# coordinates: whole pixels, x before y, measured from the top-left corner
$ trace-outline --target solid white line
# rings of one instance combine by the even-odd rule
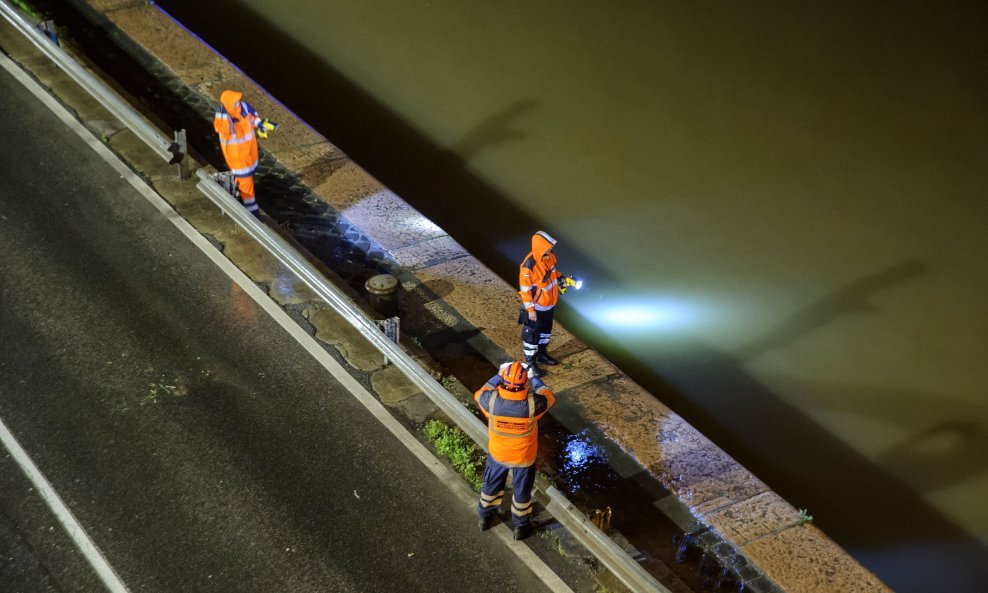
[[[111,593],[130,593],[126,587],[50,484],[4,424],[0,418],[0,439],[12,457],[39,493],[65,530],[107,588]]]
[[[472,509],[476,503],[475,495],[463,482],[460,477],[449,470],[401,424],[391,416],[384,406],[359,383],[311,336],[307,333],[276,303],[181,216],[160,196],[132,171],[108,148],[46,92],[16,66],[4,64],[25,86],[71,128],[177,228],[300,344],[418,459],[451,490],[464,505]],[[573,593],[571,588],[526,545],[512,539],[511,529],[504,525],[498,525],[493,530],[499,539],[506,544],[553,593]]]

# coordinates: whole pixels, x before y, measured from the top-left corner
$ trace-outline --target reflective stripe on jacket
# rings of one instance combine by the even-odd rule
[[[532,250],[525,258],[520,266],[519,275],[519,291],[525,310],[549,310],[557,304],[559,295],[559,281],[564,277],[556,268],[556,256],[550,251],[557,241],[542,230],[532,236]]]
[[[532,378],[531,386],[535,391],[527,389],[515,392],[507,391],[501,383],[501,378],[497,374],[475,393],[475,399],[488,422],[488,443],[489,455],[497,462],[508,467],[529,467],[535,463],[538,447],[538,421],[555,402],[554,395],[539,378]]]
[[[252,175],[258,165],[258,148],[254,129],[262,122],[256,110],[246,101],[241,100],[241,93],[225,90],[221,96],[221,106],[216,112],[214,118],[214,129],[218,134],[222,151],[227,164],[234,175],[242,177]]]

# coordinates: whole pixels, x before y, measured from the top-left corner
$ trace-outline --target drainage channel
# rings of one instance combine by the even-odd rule
[[[695,591],[772,591],[772,586],[762,575],[712,533],[693,523],[687,512],[649,476],[590,429],[548,418],[543,420],[540,468],[586,515],[597,514],[627,541],[627,545],[646,569],[662,582],[677,581]],[[206,98],[186,86],[158,62],[109,26],[95,23],[66,4],[40,0],[31,3],[54,18],[62,31],[94,64],[144,106],[147,115],[158,118],[167,128],[188,130],[188,145],[208,163],[224,168],[211,123],[214,107]],[[263,153],[257,176],[259,202],[265,212],[354,291],[360,294],[367,278],[384,272],[406,278],[408,274],[387,259],[386,252],[313,193],[271,156]],[[444,375],[452,375],[468,386],[480,386],[497,367],[468,342],[478,332],[451,328],[425,312],[421,305],[437,297],[421,286],[402,300],[402,328],[406,334],[419,337],[419,342],[442,367]]]

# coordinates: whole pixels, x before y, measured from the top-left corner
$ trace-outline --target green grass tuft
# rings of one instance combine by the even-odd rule
[[[475,491],[479,491],[482,484],[482,475],[485,453],[460,429],[436,420],[429,420],[425,426],[425,434],[438,452],[447,457],[453,466],[471,485]]]
[[[22,0],[12,0],[12,4],[18,8],[22,11],[29,15],[34,19],[38,21],[43,21],[44,17],[40,14],[31,6],[26,2]]]

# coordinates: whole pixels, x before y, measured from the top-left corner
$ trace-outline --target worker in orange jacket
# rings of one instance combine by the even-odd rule
[[[226,162],[234,176],[242,203],[254,216],[259,216],[259,210],[255,197],[253,174],[258,164],[258,148],[256,136],[266,138],[269,131],[273,130],[278,126],[266,119],[262,119],[251,105],[242,99],[242,93],[231,90],[224,90],[220,98],[221,105],[217,110],[214,117],[214,128],[218,135],[222,151]]]
[[[522,302],[522,310],[519,317],[519,323],[523,324],[522,339],[523,354],[531,375],[536,376],[542,374],[539,363],[552,366],[559,362],[547,353],[547,347],[550,340],[555,307],[561,294],[570,286],[578,286],[573,278],[565,276],[556,269],[556,258],[553,250],[557,241],[544,231],[539,231],[532,236],[532,249],[520,265],[519,278],[519,292]]]
[[[537,377],[529,378],[525,365],[516,361],[501,365],[499,372],[475,393],[475,399],[488,423],[488,453],[478,508],[480,530],[485,530],[492,526],[496,511],[503,499],[508,472],[511,472],[513,488],[511,510],[514,540],[524,539],[531,533],[531,517],[533,510],[532,492],[535,476],[535,463],[538,450],[538,421],[555,402],[554,393]]]

